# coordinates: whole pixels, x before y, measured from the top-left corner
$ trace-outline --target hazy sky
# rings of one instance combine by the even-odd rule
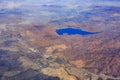
[[[80,11],[89,10],[91,6],[119,6],[120,8],[120,0],[0,0],[0,13],[4,8],[5,12],[7,10],[13,10],[15,9],[21,11],[22,14],[23,12],[22,18],[26,20],[30,20],[28,21],[33,20],[33,22],[35,18],[38,21],[46,22],[54,18],[61,18],[61,16],[66,17],[67,17],[67,16],[69,17],[73,15],[75,15],[77,14],[72,12],[73,14],[69,16],[68,15],[69,12],[70,14],[70,12],[73,8],[75,12],[76,9],[76,11]],[[59,8],[53,7],[43,7],[43,5],[49,5],[62,6],[62,9],[60,6]],[[40,19],[41,18],[43,19]]]
[[[34,5],[49,4],[59,4],[64,5],[62,4],[67,5],[74,5],[72,4],[76,5],[74,4],[78,5],[78,4],[82,6],[86,6],[97,5],[110,5],[119,6],[120,4],[120,0],[1,0],[3,1],[0,0],[0,8],[9,8],[10,9],[19,7],[25,5]]]

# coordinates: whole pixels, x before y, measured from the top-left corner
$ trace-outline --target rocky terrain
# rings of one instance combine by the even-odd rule
[[[26,25],[19,27],[14,27],[11,29],[1,29],[1,33],[0,42],[1,46],[0,47],[0,60],[1,76],[1,80],[8,80],[6,79],[13,80],[28,80],[28,79],[32,80],[36,80],[40,79],[45,80],[95,80],[103,78],[103,80],[111,80],[109,79],[115,80],[119,80],[120,73],[119,70],[119,54],[120,48],[119,37],[119,33],[118,28],[113,29],[102,33],[96,34],[89,36],[81,36],[77,35],[71,36],[67,35],[59,36],[54,32],[54,28],[49,27],[51,26],[39,25],[34,25],[30,24],[32,25]],[[111,36],[106,35],[106,34],[113,35]]]

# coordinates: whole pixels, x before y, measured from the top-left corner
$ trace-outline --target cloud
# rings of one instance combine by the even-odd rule
[[[13,9],[18,8],[23,5],[21,4],[23,3],[17,2],[13,2],[7,1],[9,2],[4,2],[0,3],[0,9]]]
[[[6,7],[9,9],[12,9],[20,7],[22,4],[20,3],[15,2],[11,2],[9,3],[8,3]]]

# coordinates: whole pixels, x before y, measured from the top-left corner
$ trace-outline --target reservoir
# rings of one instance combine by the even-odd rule
[[[72,35],[77,35],[75,34],[82,35],[86,35],[95,34],[99,32],[90,32],[86,31],[76,28],[64,28],[62,29],[56,29],[56,33],[59,35],[65,35],[63,34]]]

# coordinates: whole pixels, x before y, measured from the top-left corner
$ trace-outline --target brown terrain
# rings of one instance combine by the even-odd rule
[[[30,25],[26,25],[10,28],[5,28],[1,30],[0,43],[1,44],[0,49],[0,72],[1,80],[36,80],[40,79],[45,80],[93,80],[120,80],[120,34],[120,28],[118,27],[112,29],[108,29],[107,31],[92,35],[88,36],[72,35],[73,36],[65,35],[59,36],[55,33],[55,29],[50,26],[44,25],[38,25],[28,24]]]
[[[120,7],[104,6],[95,6],[93,5],[91,9],[87,11],[86,10],[81,12],[80,6],[81,4],[74,6],[74,8],[70,7],[70,9],[65,7],[65,4],[61,3],[56,5],[51,3],[51,5],[44,5],[36,6],[32,4],[32,6],[28,5],[28,7],[20,7],[20,9],[13,9],[13,11],[4,9],[0,10],[0,80],[120,80]],[[61,28],[67,28],[65,27],[79,28],[86,31],[91,32],[99,32],[91,35],[68,35],[66,34],[62,35],[58,35],[55,30]],[[48,20],[49,17],[54,19]],[[40,19],[42,22],[39,22]],[[39,13],[38,8],[40,11]],[[45,1],[51,1],[47,0]],[[57,1],[63,1],[59,0]],[[18,10],[18,12],[15,11]]]

